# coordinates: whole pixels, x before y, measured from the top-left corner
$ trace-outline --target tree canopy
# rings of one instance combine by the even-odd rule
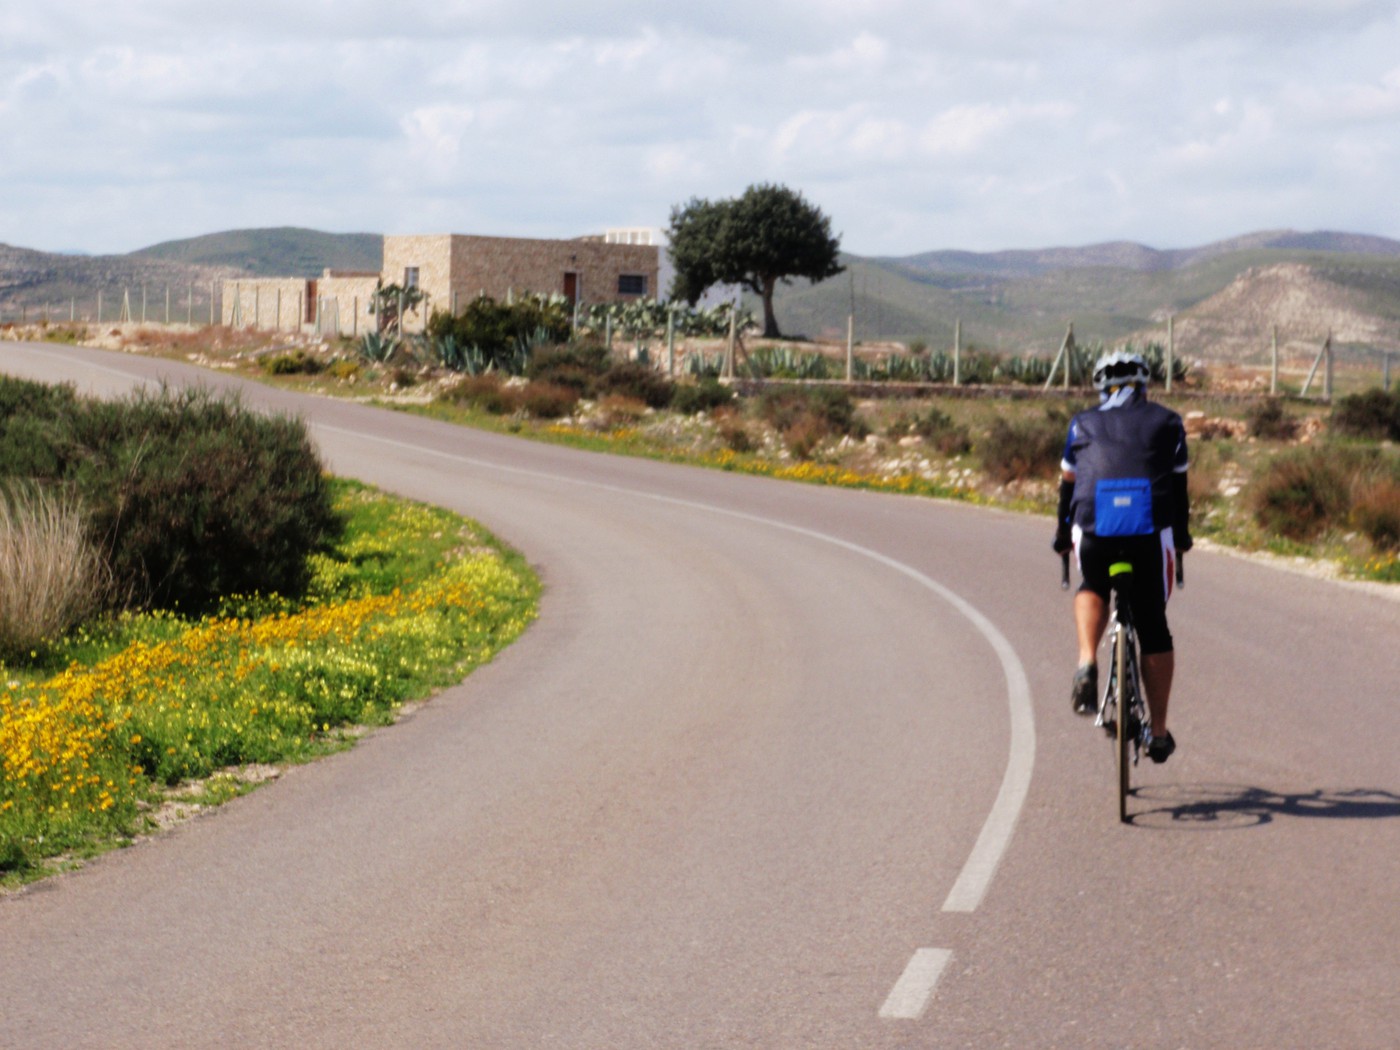
[[[779,185],[762,184],[749,187],[741,197],[713,202],[697,198],[672,209],[669,233],[671,257],[676,273],[670,294],[694,305],[707,289],[718,283],[739,284],[759,295],[764,305],[764,336],[777,338],[780,334],[773,307],[773,296],[779,281],[789,284],[792,277],[805,277],[814,283],[840,273],[839,238],[831,234],[830,219],[796,191]]]

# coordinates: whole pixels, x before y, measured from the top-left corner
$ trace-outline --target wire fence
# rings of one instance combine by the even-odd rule
[[[158,289],[125,286],[114,290],[100,289],[93,293],[34,304],[0,306],[0,324],[101,324],[110,323],[213,325],[219,320],[221,301],[221,281],[205,285],[188,284],[182,287],[165,285]]]

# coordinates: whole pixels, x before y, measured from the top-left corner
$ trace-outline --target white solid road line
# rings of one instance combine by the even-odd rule
[[[926,1010],[938,980],[952,955],[950,951],[942,949],[919,949],[911,959],[905,970],[880,1009],[879,1016],[884,1019],[905,1020],[918,1020]]]

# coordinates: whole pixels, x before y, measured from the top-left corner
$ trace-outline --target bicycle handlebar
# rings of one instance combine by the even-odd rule
[[[1061,590],[1068,590],[1070,586],[1070,551],[1061,552],[1062,569],[1061,582]],[[1184,552],[1177,551],[1175,558],[1175,583],[1177,588],[1184,589]]]

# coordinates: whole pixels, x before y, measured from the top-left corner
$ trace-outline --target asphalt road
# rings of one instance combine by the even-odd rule
[[[0,901],[0,1047],[1397,1047],[1400,1032],[1400,604],[1393,597],[1209,552],[1194,554],[1171,616],[1179,654],[1172,723],[1180,748],[1168,765],[1142,768],[1131,827],[1117,823],[1110,746],[1068,708],[1073,634],[1046,521],[962,505],[804,486],[554,448],[353,405],[247,386],[248,402],[304,415],[333,470],[473,516],[528,554],[547,584],[539,622],[491,665],[349,752],[313,764],[177,830]],[[139,357],[0,343],[0,369],[112,393],[140,377],[229,384],[229,378]]]

